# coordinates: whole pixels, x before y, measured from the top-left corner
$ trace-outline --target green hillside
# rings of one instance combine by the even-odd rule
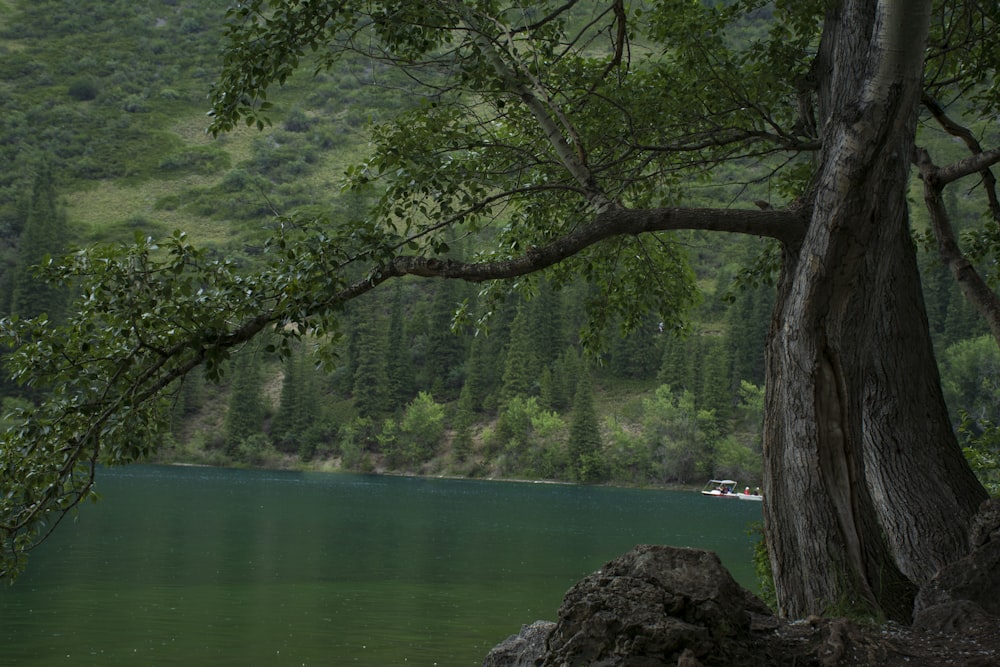
[[[539,478],[631,484],[691,484],[716,475],[759,482],[764,340],[772,296],[765,272],[741,281],[740,268],[768,249],[754,240],[720,240],[693,233],[678,236],[703,295],[682,332],[651,317],[625,336],[618,321],[606,324],[607,349],[590,359],[580,347],[586,289],[573,283],[558,293],[539,280],[531,300],[513,296],[493,306],[488,335],[452,318],[464,302],[474,321],[485,311],[476,286],[412,281],[382,290],[348,309],[337,339],[309,340],[282,361],[261,342],[234,356],[220,385],[194,376],[178,388],[170,405],[162,461]],[[248,267],[283,216],[321,214],[331,219],[363,216],[365,196],[342,191],[345,169],[366,159],[371,124],[419,101],[409,80],[359,56],[334,73],[293,78],[273,97],[272,127],[239,129],[214,139],[206,133],[208,97],[220,64],[221,29],[229,3],[186,0],[0,0],[0,162],[0,307],[4,314],[28,315],[27,302],[56,317],[63,302],[51,295],[33,296],[29,264],[85,244],[130,242],[135,235],[162,237],[182,229],[191,241]],[[992,347],[978,340],[983,328],[930,255],[925,267],[933,331],[938,337],[952,408],[989,414],[999,399],[1000,361]],[[769,198],[766,184],[753,184],[738,193],[746,201]],[[479,249],[480,239],[452,239],[455,253],[470,255]],[[39,250],[28,253],[31,229],[53,229],[64,223],[65,233],[39,234]],[[7,403],[33,399],[29,392],[6,385]],[[318,346],[328,348],[330,363],[317,369],[311,351]],[[733,197],[733,190],[705,189],[706,202]],[[747,173],[764,169],[748,162]]]

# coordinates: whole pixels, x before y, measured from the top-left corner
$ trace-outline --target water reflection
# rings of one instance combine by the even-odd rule
[[[479,665],[488,648],[525,622],[554,616],[562,595],[575,581],[636,544],[648,542],[714,548],[743,584],[753,586],[747,523],[760,519],[760,504],[704,499],[700,494],[516,483],[143,466],[102,472],[98,482],[104,501],[83,509],[76,523],[64,527],[32,558],[26,575],[12,588],[0,592],[0,664],[211,665]]]

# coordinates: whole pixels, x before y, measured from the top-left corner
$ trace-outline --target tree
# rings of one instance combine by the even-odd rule
[[[583,378],[577,384],[577,389],[573,402],[567,446],[571,478],[584,483],[601,481],[606,476],[601,456],[601,451],[603,446],[601,434],[594,403],[593,388],[588,375],[585,371]]]
[[[317,383],[310,362],[303,345],[296,345],[284,360],[284,371],[278,407],[271,425],[272,440],[279,449],[288,452],[297,452],[307,448],[303,440],[307,430],[315,423],[318,412],[316,399]]]
[[[405,462],[412,465],[420,464],[433,456],[435,447],[439,445],[444,432],[444,406],[435,402],[432,396],[421,391],[407,406],[399,426]]]
[[[352,393],[356,409],[361,417],[371,419],[391,411],[393,406],[387,405],[388,382],[385,347],[387,342],[379,315],[367,313],[358,317],[357,342],[358,354]]]
[[[412,397],[413,371],[409,356],[410,352],[409,347],[406,343],[404,328],[404,313],[403,292],[401,287],[397,285],[393,295],[387,334],[386,354],[387,400],[392,407],[403,408]]]
[[[56,257],[65,251],[67,244],[67,226],[64,212],[58,207],[51,168],[46,165],[41,168],[35,178],[32,188],[26,217],[18,243],[16,264],[11,275],[10,312],[22,317],[33,317],[43,313],[54,319],[61,319],[67,298],[67,290],[35,275],[36,268],[45,262],[46,257]]]
[[[505,357],[505,366],[502,380],[501,399],[507,401],[516,397],[527,397],[537,394],[538,386],[540,361],[536,352],[535,341],[531,334],[531,309],[527,302],[522,302],[519,306],[511,328],[509,345]]]
[[[31,340],[13,353],[14,376],[52,387],[52,397],[4,437],[4,470],[33,471],[0,501],[6,573],[41,535],[41,524],[89,494],[94,460],[125,461],[144,453],[124,436],[154,426],[158,393],[200,363],[216,375],[228,350],[271,327],[284,336],[335,331],[340,308],[388,280],[408,275],[483,282],[483,302],[497,304],[513,280],[524,289],[542,274],[557,288],[577,278],[588,284],[583,341],[598,350],[610,321],[634,330],[652,310],[673,331],[696,297],[684,246],[666,232],[684,229],[758,236],[778,242],[777,292],[767,341],[764,443],[765,530],[780,612],[791,617],[848,607],[906,620],[915,588],[965,552],[971,518],[986,494],[964,459],[948,419],[929,334],[907,209],[911,158],[918,157],[942,250],[964,286],[972,273],[952,249],[936,195],[959,178],[979,175],[1000,159],[1000,149],[977,150],[958,164],[940,168],[916,150],[917,114],[937,99],[962,96],[966,110],[985,115],[998,109],[997,8],[987,3],[871,0],[778,3],[763,37],[743,45],[730,30],[762,3],[751,0],[710,7],[686,0],[530,3],[447,0],[431,3],[347,0],[299,3],[252,0],[231,9],[222,74],[213,94],[213,132],[267,122],[266,92],[307,62],[322,69],[362,47],[373,68],[400,68],[422,86],[423,102],[373,130],[370,159],[348,172],[355,191],[377,188],[378,202],[363,219],[298,221],[277,233],[263,269],[248,276],[225,262],[197,262],[198,252],[176,235],[154,259],[146,246],[83,253],[65,266],[65,276],[86,280],[86,296],[65,328],[28,337],[39,324],[6,322],[10,341]],[[688,206],[690,190],[727,166],[736,190],[767,180],[769,200],[754,205],[739,196],[725,209]],[[449,258],[447,241],[459,231],[489,239],[491,249],[470,262]],[[980,290],[963,292],[988,316],[991,306]],[[133,323],[124,316],[135,302],[148,317]]]
[[[230,395],[224,424],[226,448],[228,453],[236,454],[240,446],[254,436],[263,435],[262,431],[264,415],[264,409],[262,404],[259,359],[253,350],[245,349],[233,357]]]

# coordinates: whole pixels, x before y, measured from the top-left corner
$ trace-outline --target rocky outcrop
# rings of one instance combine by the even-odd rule
[[[712,657],[714,661],[732,663],[718,651],[721,644],[748,637],[754,616],[769,617],[771,613],[761,601],[737,584],[714,553],[695,549],[643,545],[636,548],[576,584],[566,595],[559,611],[559,620],[548,639],[544,665],[649,665],[676,664],[683,654],[698,659]]]
[[[914,627],[923,631],[977,633],[983,625],[995,625],[1000,623],[1000,500],[992,499],[983,503],[974,521],[970,536],[969,554],[964,558],[941,569],[919,593],[915,602]]]
[[[556,624],[550,621],[537,621],[529,625],[524,625],[518,634],[510,636],[491,650],[483,663],[483,667],[535,667],[545,654],[546,639]]]
[[[484,667],[777,667],[791,665],[815,667],[938,667],[944,663],[969,667],[1000,667],[1000,627],[992,611],[1000,599],[994,586],[1000,570],[989,558],[1000,539],[1000,504],[984,508],[973,542],[978,545],[964,566],[979,574],[942,573],[935,586],[921,593],[925,606],[922,617],[931,632],[888,624],[884,626],[859,625],[846,619],[812,617],[799,621],[777,620],[760,600],[737,584],[712,552],[662,546],[639,546],[579,582],[566,594],[555,623],[541,621],[528,625],[496,647],[484,661]]]

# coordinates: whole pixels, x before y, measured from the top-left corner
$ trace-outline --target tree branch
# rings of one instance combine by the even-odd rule
[[[598,214],[592,222],[544,246],[530,248],[523,256],[499,261],[472,263],[410,255],[399,256],[364,279],[353,283],[339,292],[331,301],[343,304],[391,278],[407,275],[458,279],[474,282],[514,278],[544,269],[564,260],[601,241],[617,236],[688,229],[735,233],[774,238],[786,244],[797,244],[804,234],[808,219],[807,210],[794,207],[783,210],[750,210],[675,208],[636,210],[614,208]]]
[[[993,219],[1000,222],[1000,204],[996,191],[996,180],[989,167],[1000,159],[1000,148],[986,152],[986,157],[978,157],[984,155],[981,145],[969,129],[960,125],[948,116],[941,105],[926,92],[921,96],[922,103],[946,132],[962,140],[977,160],[964,160],[943,169],[934,169],[935,177],[941,179],[946,183],[978,171],[981,173]]]
[[[984,152],[955,164],[972,161],[974,168],[952,166],[942,170],[934,165],[926,149],[916,148],[916,161],[924,186],[924,199],[930,214],[931,225],[938,247],[939,254],[966,298],[985,320],[995,341],[1000,345],[1000,298],[989,287],[976,269],[960,249],[943,200],[942,193],[944,186],[956,179],[944,177],[956,173],[970,174],[981,170],[981,162],[986,161],[990,164],[1000,159],[1000,150],[990,151],[998,155],[989,163]]]

